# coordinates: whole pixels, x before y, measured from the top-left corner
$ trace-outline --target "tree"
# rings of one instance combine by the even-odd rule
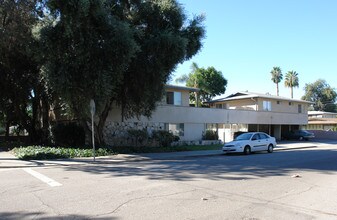
[[[124,79],[120,87],[119,94],[116,98],[116,103],[122,107],[122,118],[128,118],[143,115],[150,117],[153,110],[155,109],[157,101],[161,100],[164,93],[164,85],[170,78],[171,74],[175,69],[178,63],[181,63],[195,55],[201,48],[201,40],[204,36],[204,28],[202,24],[204,17],[198,16],[189,21],[187,20],[181,5],[174,0],[154,0],[150,1],[124,1],[129,3],[124,6],[123,13],[119,13],[121,19],[126,20],[138,33],[136,40],[141,49],[137,53],[124,74]]]
[[[291,98],[293,98],[293,89],[294,87],[298,87],[299,85],[298,73],[295,71],[288,71],[285,77],[285,81],[284,84],[285,86],[290,88],[291,92]]]
[[[198,105],[199,96],[200,96],[200,100],[204,102],[212,100],[215,96],[223,94],[226,91],[227,81],[223,76],[221,71],[217,71],[214,67],[208,67],[207,69],[199,68],[196,63],[192,63],[191,69],[191,73],[187,75],[186,74],[176,79],[176,82],[185,82],[187,86],[201,89],[199,93],[194,93],[191,98],[191,99],[195,101],[197,107]]]
[[[282,80],[283,79],[283,75],[280,67],[273,67],[272,71],[270,72],[272,76],[271,80],[276,84],[277,92],[277,96],[279,96],[279,84]]]
[[[46,118],[49,112],[48,105],[48,99],[44,85],[44,81],[39,73],[39,64],[36,50],[38,43],[34,38],[32,32],[33,27],[38,23],[41,18],[42,10],[42,2],[36,0],[32,1],[2,1],[0,5],[0,95],[0,111],[1,117],[6,128],[6,136],[8,136],[9,126],[15,125],[27,130],[32,142],[39,141],[41,128],[48,129],[48,124]]]
[[[331,87],[326,81],[322,79],[317,79],[314,83],[310,83],[306,84],[304,89],[305,91],[305,95],[301,98],[304,100],[314,102],[313,107],[315,111],[319,111],[336,112],[336,106],[335,101],[336,103],[337,94],[334,88]]]
[[[77,118],[88,120],[89,113],[88,104],[90,99],[94,99],[97,106],[97,141],[103,144],[103,131],[105,122],[112,107],[116,104],[122,108],[122,118],[128,118],[141,115],[150,116],[155,107],[156,102],[161,99],[164,89],[164,85],[177,64],[189,59],[201,49],[201,40],[204,35],[204,30],[201,24],[204,18],[198,17],[192,20],[186,26],[186,18],[180,5],[174,0],[164,1],[154,0],[150,1],[128,0],[50,0],[48,4],[51,13],[56,19],[56,23],[43,29],[41,37],[46,55],[46,61],[44,69],[48,81],[52,87],[70,107]]]

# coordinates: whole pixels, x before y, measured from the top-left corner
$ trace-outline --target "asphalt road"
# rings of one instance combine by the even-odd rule
[[[247,156],[241,155],[230,155],[188,158],[182,158],[178,160],[165,160],[129,162],[121,162],[102,164],[36,167],[11,169],[0,169],[0,219],[246,219],[254,220],[261,219],[337,219],[337,145],[322,145],[318,148],[274,152],[273,154],[259,153]]]

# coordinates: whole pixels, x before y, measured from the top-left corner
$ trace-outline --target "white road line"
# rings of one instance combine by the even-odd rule
[[[33,170],[30,168],[23,168],[24,171],[30,174],[43,182],[44,182],[51,186],[52,187],[61,186],[63,185],[46,176]]]

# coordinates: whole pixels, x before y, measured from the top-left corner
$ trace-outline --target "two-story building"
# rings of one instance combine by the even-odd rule
[[[217,130],[220,139],[225,142],[232,140],[234,132],[239,131],[263,131],[281,139],[282,131],[286,131],[297,128],[301,125],[307,124],[308,120],[307,113],[307,109],[310,102],[269,95],[245,92],[241,92],[233,94],[225,98],[215,100],[208,103],[210,108],[191,107],[189,103],[189,96],[191,92],[198,92],[198,89],[183,86],[167,85],[165,95],[150,118],[144,117],[129,119],[121,123],[121,110],[117,108],[113,109],[110,113],[106,124],[105,133],[106,143],[112,142],[114,136],[118,135],[121,129],[141,129],[146,128],[150,132],[153,130],[162,129],[169,130],[180,137],[181,141],[190,141],[201,140],[204,133],[207,129]]]

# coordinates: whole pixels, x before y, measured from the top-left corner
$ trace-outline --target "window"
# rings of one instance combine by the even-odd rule
[[[255,134],[251,139],[252,141],[257,140],[261,139],[260,138],[258,134]]]
[[[259,134],[260,138],[261,139],[268,139],[268,136],[262,133]]]
[[[172,123],[166,123],[165,126],[165,130],[172,132],[172,134],[179,136],[184,136],[184,124],[182,123],[178,123],[172,124],[174,123],[170,124]]]
[[[166,95],[166,103],[168,104],[172,104],[173,106],[174,102],[174,93],[172,92],[167,92]]]
[[[289,102],[289,106],[293,105],[292,104],[292,102]]]
[[[181,92],[174,92],[174,105],[182,105],[182,96]]]
[[[172,105],[182,105],[182,96],[181,92],[166,92],[166,103]]]
[[[277,100],[277,104],[280,104],[282,102],[278,101]]]
[[[221,104],[216,104],[216,108],[221,109],[223,108],[223,105]]]
[[[271,101],[263,101],[263,110],[266,111],[271,111]]]
[[[302,105],[300,103],[298,106],[298,113],[302,113]]]

